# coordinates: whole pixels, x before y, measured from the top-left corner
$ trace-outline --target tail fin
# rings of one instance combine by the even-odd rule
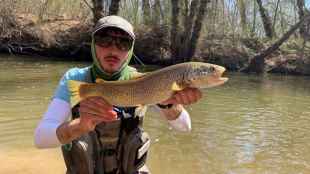
[[[68,83],[68,88],[70,92],[70,99],[71,107],[73,107],[81,101],[81,98],[79,92],[80,87],[82,84],[86,84],[87,83],[73,80],[69,80]]]

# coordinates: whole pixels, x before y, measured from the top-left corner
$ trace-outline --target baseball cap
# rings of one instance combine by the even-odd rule
[[[119,16],[117,16],[111,15],[113,16],[107,16],[99,19],[96,24],[92,32],[93,37],[94,36],[96,32],[104,28],[110,27],[114,27],[122,30],[129,34],[132,38],[134,41],[135,37],[133,30],[133,27],[128,21],[123,18]]]

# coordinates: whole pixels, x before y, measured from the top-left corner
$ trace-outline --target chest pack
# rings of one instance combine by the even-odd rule
[[[150,139],[148,134],[142,128],[144,113],[138,112],[136,107],[122,108],[115,107],[114,109],[118,114],[118,120],[107,123],[101,123],[96,126],[95,130],[83,135],[69,144],[62,146],[63,155],[67,169],[67,174],[129,174],[150,173],[144,170],[146,166],[145,165],[147,154],[150,144]],[[78,109],[79,105],[78,105],[72,109],[72,115],[73,119],[78,118],[79,114]]]

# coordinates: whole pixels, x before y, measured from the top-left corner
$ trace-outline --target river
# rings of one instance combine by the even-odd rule
[[[182,133],[172,130],[167,124],[165,120],[152,111],[148,111],[145,121],[145,128],[150,134],[152,141],[148,162],[148,166],[154,174],[260,174],[305,174],[310,172],[310,77],[303,77],[272,75],[259,76],[234,73],[226,74],[230,79],[226,84],[220,87],[203,90],[204,98],[196,104],[187,107],[192,119],[192,131],[188,133]],[[0,55],[0,159],[1,163],[0,174],[34,174],[43,173],[48,174],[65,173],[65,168],[59,148],[49,149],[36,149],[33,144],[33,133],[36,126],[46,109],[60,78],[69,67],[81,67],[86,66],[90,63],[77,62],[49,61],[43,58],[20,57]]]

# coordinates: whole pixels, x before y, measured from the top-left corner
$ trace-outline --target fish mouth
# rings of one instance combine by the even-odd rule
[[[225,77],[221,77],[219,78],[224,84],[227,80],[228,81],[229,78]]]
[[[218,82],[217,86],[218,85],[224,84],[227,80],[228,81],[229,78],[225,77],[222,77],[224,73],[226,70],[226,68],[222,66],[216,66],[217,72],[215,74],[216,78],[218,78],[217,82]]]
[[[222,76],[223,74],[226,70],[226,68],[222,66],[217,66],[215,67],[216,69],[216,74],[215,72],[216,77],[220,78],[221,80],[223,78],[223,80],[228,78],[223,77]]]

